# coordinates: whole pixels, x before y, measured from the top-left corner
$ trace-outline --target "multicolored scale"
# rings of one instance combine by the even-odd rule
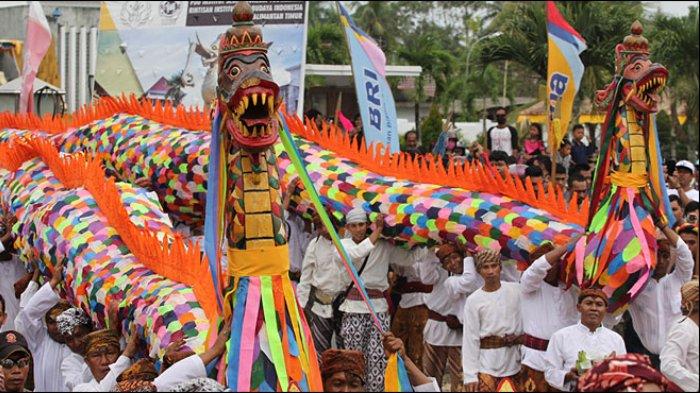
[[[81,187],[70,189],[64,186],[39,157],[26,162],[13,174],[0,168],[0,189],[4,190],[2,199],[19,220],[13,230],[17,239],[15,244],[22,259],[28,263],[35,259],[43,272],[61,261],[65,264],[65,295],[69,301],[88,310],[94,321],[105,327],[110,307],[117,306],[119,318],[125,320],[122,329],[127,333],[133,324],[138,326],[151,350],[151,355],[161,355],[166,345],[180,337],[186,338],[189,346],[194,349],[202,349],[210,325],[191,288],[155,274],[140,263],[131,253],[113,227],[109,225],[90,192]],[[156,200],[144,189],[120,181],[117,186],[124,206],[133,224],[157,232],[172,233],[170,221]]]

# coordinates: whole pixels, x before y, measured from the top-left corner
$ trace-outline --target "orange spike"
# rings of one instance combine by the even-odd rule
[[[532,204],[535,200],[536,199],[533,185],[530,177],[526,177],[525,180],[525,189],[527,194],[527,198],[528,204]]]
[[[0,168],[2,168],[12,172],[16,171],[23,163],[36,157],[37,157],[37,153],[29,147],[27,143],[17,138],[11,138],[6,142],[0,143]]]
[[[210,321],[216,321],[218,312],[214,289],[206,260],[201,257],[201,252],[198,244],[186,250],[180,236],[173,237],[171,232],[166,232],[163,241],[159,241],[156,234],[145,228],[138,227],[131,222],[128,213],[121,200],[120,193],[113,177],[106,179],[98,157],[87,158],[83,153],[62,158],[51,142],[40,138],[31,138],[24,148],[12,147],[17,152],[29,151],[40,156],[58,179],[68,187],[84,186],[92,195],[107,221],[117,232],[125,244],[136,258],[155,273],[190,286]],[[7,145],[2,143],[0,149]]]

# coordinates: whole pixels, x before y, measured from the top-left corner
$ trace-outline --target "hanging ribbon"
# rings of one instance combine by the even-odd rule
[[[344,248],[337,232],[333,226],[329,217],[307,172],[300,154],[293,140],[283,113],[279,111],[278,115],[281,126],[280,135],[284,148],[296,169],[299,177],[323,223],[327,229],[335,246],[339,253],[343,264],[355,285],[359,290],[363,300],[369,310],[375,327],[383,334],[381,324],[372,304],[369,300],[364,283],[351,261]],[[386,391],[413,391],[408,376],[403,359],[396,354],[389,356],[390,365],[385,371],[385,383]]]
[[[220,282],[221,272],[221,242],[223,235],[223,212],[222,203],[226,199],[222,196],[226,186],[225,175],[226,177],[225,159],[226,155],[224,139],[222,135],[221,128],[224,123],[222,114],[217,104],[213,120],[210,150],[210,158],[208,170],[208,191],[206,197],[204,235],[204,247],[209,263],[210,270],[216,291],[216,297],[220,312],[223,308],[223,300],[221,296],[222,287]]]
[[[373,306],[370,301],[364,284],[356,269],[352,263],[343,246],[339,236],[332,223],[307,172],[300,154],[294,143],[283,113],[279,111],[278,115],[281,125],[280,136],[284,147],[292,162],[297,170],[299,177],[308,193],[309,197],[321,219],[328,231],[334,244],[340,255],[344,266],[361,295],[370,312],[375,326],[380,332],[384,332]]]

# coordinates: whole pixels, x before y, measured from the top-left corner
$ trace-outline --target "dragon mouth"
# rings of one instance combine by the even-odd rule
[[[279,88],[274,82],[252,78],[251,80],[244,82],[231,99],[227,106],[232,115],[226,122],[226,127],[236,141],[241,147],[253,150],[261,150],[274,144],[278,136],[278,123],[275,116],[282,100],[278,97]]]
[[[666,83],[668,76],[667,70],[663,67],[655,67],[638,81],[636,83],[636,92],[631,98],[631,100],[639,110],[650,112],[658,112],[658,104],[660,101],[660,93]]]

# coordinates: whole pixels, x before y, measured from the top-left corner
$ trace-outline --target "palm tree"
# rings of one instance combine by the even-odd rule
[[[397,38],[400,34],[396,20],[396,16],[398,12],[398,2],[390,1],[370,1],[358,6],[354,13],[353,18],[358,25],[371,37],[377,42],[382,50],[387,53],[395,48],[397,43]]]
[[[688,15],[681,17],[671,17],[658,13],[653,17],[653,28],[650,32],[649,37],[653,60],[662,64],[669,70],[669,77],[667,86],[668,96],[670,100],[671,141],[678,142],[678,146],[685,147],[698,145],[698,92],[700,88],[698,81],[698,74],[700,66],[698,59],[699,54],[698,41],[698,7],[691,7]],[[683,127],[678,120],[678,110],[681,105],[686,105],[687,128]],[[675,149],[676,145],[674,142],[671,155],[675,157]],[[689,157],[694,151],[686,151],[685,157]],[[688,132],[691,128],[695,132]]]
[[[592,97],[593,93],[611,81],[614,70],[614,47],[628,34],[631,23],[637,19],[642,19],[643,7],[639,2],[622,1],[618,2],[560,2],[556,5],[570,25],[579,32],[586,41],[588,49],[581,53],[580,57],[585,69],[577,99],[578,103],[582,97]],[[513,61],[531,69],[545,81],[547,74],[547,59],[548,55],[545,2],[510,2],[503,5],[502,11],[494,20],[494,27],[504,34],[485,41],[479,60],[483,65],[505,60]],[[589,125],[589,133],[594,129],[596,125]],[[573,119],[578,117],[578,113],[574,113]],[[576,112],[580,105],[574,105]]]

